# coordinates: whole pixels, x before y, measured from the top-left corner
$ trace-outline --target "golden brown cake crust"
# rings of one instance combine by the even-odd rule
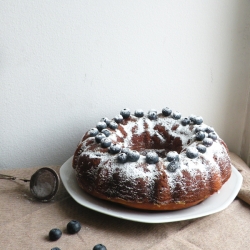
[[[167,117],[160,113],[156,119],[149,119],[149,116],[138,117],[131,115],[127,118],[122,119],[117,128],[106,128],[110,133],[107,137],[112,145],[117,145],[122,149],[127,149],[135,151],[139,153],[139,159],[136,161],[130,161],[120,162],[118,157],[121,153],[121,151],[115,153],[110,151],[110,146],[102,146],[89,131],[82,138],[75,152],[72,165],[75,170],[77,180],[79,185],[85,192],[98,198],[121,204],[125,206],[137,209],[150,210],[174,210],[181,209],[196,205],[216,192],[221,189],[222,185],[230,178],[231,172],[231,165],[226,144],[219,137],[212,128],[202,123],[198,125],[192,122],[187,125],[183,125],[181,119],[176,120],[171,116]],[[205,140],[196,139],[198,131],[203,131],[206,139],[210,138],[211,145],[207,145]],[[147,157],[150,152],[157,153],[158,161],[154,163],[150,162]],[[178,160],[169,160],[169,152],[176,152],[178,156]],[[197,148],[198,145],[202,145],[206,152],[201,152]],[[212,137],[210,133],[216,134],[216,138]],[[169,167],[174,162],[174,169]],[[191,156],[195,153],[195,157]]]

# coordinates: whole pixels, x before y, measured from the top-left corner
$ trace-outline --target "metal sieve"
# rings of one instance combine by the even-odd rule
[[[28,179],[16,177],[8,175],[0,174],[0,179],[15,180],[20,180],[26,182],[30,182],[30,191],[34,197],[43,202],[47,202],[51,200],[54,197],[58,190],[60,182],[60,179],[57,173],[52,169],[47,167],[43,167],[38,170],[31,176],[30,180]]]

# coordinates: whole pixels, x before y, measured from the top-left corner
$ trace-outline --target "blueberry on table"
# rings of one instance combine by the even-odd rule
[[[162,114],[165,116],[170,116],[172,112],[172,110],[170,108],[166,107],[162,109]]]
[[[62,235],[62,231],[60,229],[56,228],[52,229],[51,229],[49,233],[49,238],[51,241],[55,241],[59,239]]]
[[[109,153],[114,154],[116,154],[120,152],[121,150],[121,146],[117,144],[112,144],[109,149]]]
[[[55,247],[50,250],[62,250],[60,248],[56,247]]]
[[[129,150],[127,154],[127,160],[130,162],[135,162],[139,160],[140,156],[139,152],[138,152],[134,150]]]
[[[67,225],[67,232],[70,234],[74,234],[78,233],[81,229],[81,225],[79,221],[73,220],[71,220]]]
[[[109,124],[109,128],[113,129],[114,130],[118,128],[118,124],[114,121],[111,121]]]
[[[103,138],[106,138],[105,134],[101,133],[98,133],[95,137],[95,141],[98,143],[100,143]]]
[[[88,133],[90,137],[94,137],[98,134],[99,130],[97,128],[94,128],[90,129]]]
[[[101,141],[101,147],[106,148],[108,148],[111,144],[111,140],[109,138],[105,137],[106,138],[102,138]]]
[[[198,150],[196,148],[192,147],[188,148],[187,148],[186,152],[186,156],[191,159],[193,159],[197,157],[198,157]]]
[[[196,147],[199,152],[201,153],[205,153],[206,151],[206,146],[205,146],[201,144],[198,144],[200,145],[196,145],[198,146]]]
[[[179,120],[181,117],[181,113],[180,113],[176,111],[172,113],[172,118],[175,120]]]
[[[125,153],[120,153],[117,157],[117,161],[120,163],[126,163],[127,161],[127,154]]]
[[[129,118],[130,114],[130,110],[128,108],[124,108],[124,109],[120,111],[120,115],[125,119]]]
[[[146,155],[146,162],[149,164],[155,164],[159,162],[159,158],[156,152],[148,152]]]
[[[104,122],[100,122],[102,121],[98,122],[96,125],[96,128],[100,131],[106,128],[107,128],[107,124]]]
[[[144,115],[144,113],[142,109],[137,109],[136,111],[135,109],[134,115],[137,117],[143,117]]]
[[[94,246],[93,250],[107,250],[107,248],[102,244],[98,244]]]
[[[169,151],[167,154],[167,160],[170,162],[175,161],[179,161],[179,154],[175,151]]]
[[[198,131],[200,132],[197,132],[195,136],[196,140],[201,141],[205,138],[205,133],[202,131]]]
[[[188,125],[189,123],[190,125],[190,120],[188,118],[184,118],[181,120],[181,124],[184,126]]]
[[[115,122],[117,123],[121,123],[123,120],[123,116],[122,115],[118,115],[114,117]]]

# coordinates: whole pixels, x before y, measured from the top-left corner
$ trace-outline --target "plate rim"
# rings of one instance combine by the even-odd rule
[[[227,208],[233,201],[237,195],[241,187],[243,179],[242,175],[238,171],[232,164],[232,172],[231,176],[228,181],[224,184],[220,191],[214,194],[201,203],[195,206],[181,210],[169,211],[147,211],[137,210],[129,208],[107,201],[102,200],[92,196],[86,193],[78,186],[77,182],[71,179],[67,179],[66,174],[75,175],[74,170],[72,166],[72,162],[73,156],[72,156],[60,167],[59,172],[62,182],[66,190],[73,199],[79,204],[89,209],[111,216],[122,219],[127,220],[144,223],[166,223],[186,220],[198,218],[210,215],[221,211]],[[219,206],[207,211],[206,208],[207,208],[206,204],[215,197],[221,195],[225,192],[227,188],[231,188],[231,194],[227,197],[226,201],[220,204]],[[192,213],[199,211],[196,215]],[[193,211],[190,214],[189,211]]]

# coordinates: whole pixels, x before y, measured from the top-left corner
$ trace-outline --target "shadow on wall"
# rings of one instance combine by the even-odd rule
[[[240,155],[242,158],[247,164],[250,168],[250,125],[250,91],[249,91],[247,107],[246,116],[245,125],[243,134],[242,145]]]
[[[238,3],[237,24],[239,27],[243,27],[242,34],[238,34],[242,36],[241,42],[242,41],[240,45],[238,45],[242,47],[242,53],[244,53],[242,56],[245,60],[244,68],[239,69],[239,73],[243,72],[246,77],[242,79],[242,83],[246,86],[243,90],[243,95],[246,95],[246,101],[245,105],[238,107],[243,109],[243,128],[241,148],[240,155],[245,162],[250,166],[250,109],[250,2],[246,0],[245,4]],[[235,49],[237,52],[237,42],[235,45]],[[234,55],[231,61],[234,62]],[[233,78],[233,73],[232,76]]]
[[[232,45],[230,59],[227,72],[224,73],[228,75],[228,85],[229,87],[226,91],[227,101],[228,105],[226,106],[224,123],[224,127],[227,128],[226,133],[227,133],[226,138],[230,138],[226,143],[233,146],[238,137],[241,137],[240,145],[235,146],[232,151],[242,157],[244,161],[249,163],[250,157],[250,99],[250,34],[250,1],[240,1],[235,4],[235,26],[232,30],[236,32],[232,34]],[[236,130],[232,125],[236,119],[240,120],[240,127]]]

